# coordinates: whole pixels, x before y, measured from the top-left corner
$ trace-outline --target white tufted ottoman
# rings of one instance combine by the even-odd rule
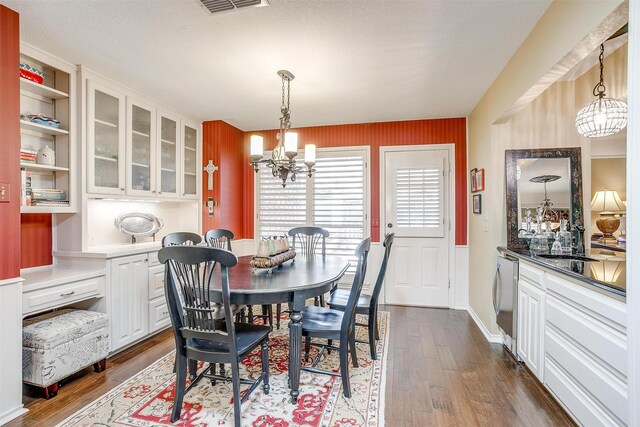
[[[108,319],[105,314],[91,311],[64,309],[25,320],[23,324],[23,382],[41,387],[46,399],[57,395],[59,381],[93,364],[96,372],[102,372],[106,367],[106,359],[109,349],[108,332],[109,328]]]

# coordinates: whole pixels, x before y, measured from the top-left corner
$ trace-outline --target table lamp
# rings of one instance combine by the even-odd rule
[[[604,234],[597,242],[604,243],[616,244],[617,240],[613,235],[620,225],[620,219],[615,217],[615,213],[625,212],[625,206],[616,191],[605,189],[606,190],[596,192],[591,202],[591,207],[593,211],[599,212],[599,217],[596,221],[596,227]]]

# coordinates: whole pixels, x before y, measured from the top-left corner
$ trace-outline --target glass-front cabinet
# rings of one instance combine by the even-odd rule
[[[182,133],[183,144],[182,155],[183,174],[182,181],[182,197],[197,199],[198,195],[199,180],[198,167],[200,155],[200,145],[198,142],[198,125],[189,121],[183,120]]]
[[[157,193],[159,197],[168,198],[176,198],[180,197],[179,188],[180,167],[179,155],[180,151],[179,146],[179,141],[180,119],[175,115],[158,111],[158,121],[157,126],[159,137],[159,145],[157,158],[158,170],[156,176],[156,181]]]
[[[155,176],[156,164],[156,111],[153,105],[127,98],[127,139],[126,150],[127,178],[126,195],[151,196],[156,193]]]
[[[125,95],[117,91],[92,81],[88,81],[87,114],[87,144],[89,157],[87,167],[90,193],[115,194],[120,194],[124,195],[125,191]]]
[[[148,198],[164,198],[173,200],[198,199],[200,193],[201,161],[200,124],[187,119],[176,113],[163,110],[155,103],[136,95],[129,95],[126,91],[120,92],[101,80],[97,81],[87,78],[87,153],[88,193],[98,195],[104,194]]]

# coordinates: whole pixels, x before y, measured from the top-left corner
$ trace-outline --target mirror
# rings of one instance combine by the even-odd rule
[[[583,226],[581,152],[580,148],[506,150],[505,155],[506,179],[507,233],[508,247],[528,247],[530,237],[540,229],[543,233],[549,229],[554,232],[559,228],[561,219],[566,219],[571,226],[578,224]]]

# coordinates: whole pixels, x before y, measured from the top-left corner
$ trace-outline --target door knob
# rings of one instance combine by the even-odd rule
[[[387,226],[388,228],[392,228],[393,226],[393,224],[392,223],[388,223]]]

